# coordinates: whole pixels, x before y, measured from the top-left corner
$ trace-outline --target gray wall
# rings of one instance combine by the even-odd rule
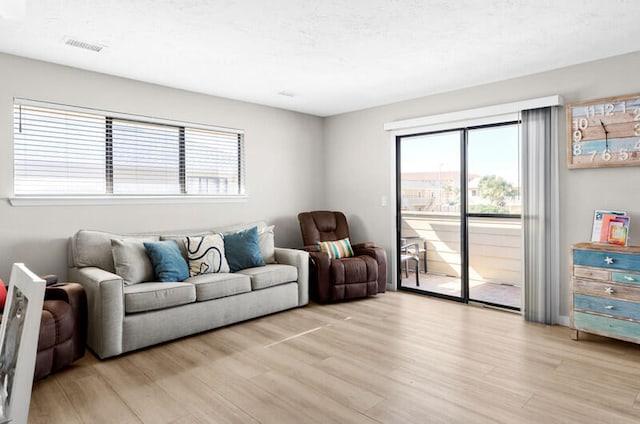
[[[640,52],[552,71],[417,99],[327,118],[325,126],[325,156],[326,166],[325,197],[327,207],[344,210],[356,224],[351,232],[354,240],[373,239],[389,251],[396,245],[393,237],[395,209],[395,158],[389,133],[383,131],[383,124],[388,122],[557,94],[563,95],[566,103],[640,92],[640,80],[636,75],[640,67]],[[566,144],[563,119],[559,148],[560,166],[560,202],[561,284],[560,315],[569,315],[569,251],[572,243],[590,240],[593,209],[616,209],[628,211],[631,215],[630,238],[632,244],[640,244],[640,169],[635,167],[623,168],[568,170],[566,166]],[[381,196],[388,196],[388,206],[382,206]]]
[[[12,192],[12,97],[19,97],[243,129],[246,133],[248,201],[238,203],[213,203],[144,205],[11,207],[7,201],[0,202],[0,278],[8,279],[11,262],[24,262],[36,272],[66,275],[66,238],[82,227],[121,232],[133,232],[213,226],[263,219],[276,224],[276,245],[298,247],[301,243],[296,217],[299,211],[322,208],[343,210],[349,216],[353,241],[374,240],[390,253],[394,247],[395,183],[394,146],[382,125],[387,122],[556,94],[562,95],[569,102],[640,92],[640,81],[633,72],[640,67],[640,52],[572,67],[331,117],[326,119],[257,105],[188,92],[26,59],[0,54],[0,198],[8,198]],[[593,210],[597,208],[628,210],[632,216],[630,237],[633,244],[640,244],[640,198],[635,194],[640,184],[640,168],[567,170],[565,144],[563,135],[558,147],[560,156],[561,238],[561,315],[569,315],[569,250],[572,243],[589,240]]]
[[[0,278],[8,282],[12,262],[23,262],[38,274],[55,273],[66,278],[66,239],[80,228],[101,229],[117,232],[134,232],[208,227],[262,219],[275,224],[276,245],[281,246],[300,246],[301,242],[296,216],[298,212],[323,207],[323,118],[178,90],[32,60],[0,54],[0,199]],[[24,98],[220,126],[245,129],[245,137],[248,199],[244,202],[143,205],[13,207],[6,199],[12,195],[12,108],[14,96]]]

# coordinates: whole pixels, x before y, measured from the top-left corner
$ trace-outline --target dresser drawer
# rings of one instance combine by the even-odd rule
[[[628,284],[635,284],[640,285],[640,274],[620,272],[611,272],[611,280],[615,282],[623,283]]]
[[[612,298],[606,298],[580,294],[574,294],[574,309],[590,312],[610,315],[623,318],[627,318],[636,320],[640,320],[640,303],[629,302]]]
[[[574,276],[583,278],[587,278],[600,280],[607,281],[611,280],[611,272],[607,270],[596,268],[588,267],[574,266]]]
[[[573,252],[573,261],[574,265],[578,265],[603,268],[608,269],[616,269],[623,270],[640,271],[640,255],[621,253],[616,252],[574,249]],[[611,263],[607,263],[606,258],[610,258]]]
[[[640,286],[636,287],[630,285],[626,286],[617,284],[610,284],[601,282],[589,281],[575,279],[573,283],[573,290],[575,293],[579,293],[598,296],[606,298],[611,297],[611,298],[624,299],[640,302]]]
[[[608,335],[617,336],[636,339],[640,338],[640,323],[585,313],[579,312],[574,312],[573,317],[573,328],[589,332],[590,331],[596,332]]]

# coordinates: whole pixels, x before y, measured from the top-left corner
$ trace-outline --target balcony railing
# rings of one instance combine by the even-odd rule
[[[468,222],[469,268],[469,279],[480,282],[505,284],[522,288],[521,265],[521,219],[493,217],[487,218],[471,217]],[[456,213],[443,213],[402,211],[402,236],[406,238],[417,237],[427,242],[427,263],[429,273],[455,277],[461,277],[460,215]]]

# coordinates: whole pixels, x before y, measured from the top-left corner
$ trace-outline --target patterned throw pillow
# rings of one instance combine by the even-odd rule
[[[229,272],[229,267],[225,255],[223,238],[221,234],[214,234],[200,237],[188,237],[184,238],[184,245],[186,249],[188,258],[190,276],[194,276],[207,273],[224,273]]]
[[[329,253],[330,258],[337,259],[355,256],[348,238],[344,239],[335,241],[318,242],[321,251]]]

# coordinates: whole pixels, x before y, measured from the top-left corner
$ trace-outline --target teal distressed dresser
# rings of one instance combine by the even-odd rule
[[[572,249],[572,292],[571,327],[574,331],[572,337],[577,340],[580,331],[611,337],[633,342],[640,343],[640,246],[619,246],[591,243],[576,243]]]

